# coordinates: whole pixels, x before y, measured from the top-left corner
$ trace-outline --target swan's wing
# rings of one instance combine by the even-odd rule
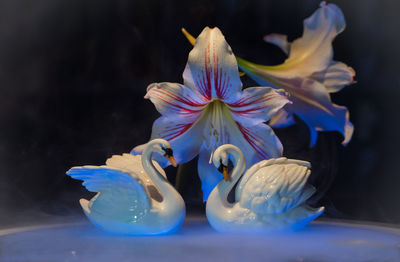
[[[239,202],[242,197],[242,194],[244,186],[246,185],[249,179],[249,178],[253,176],[255,172],[259,170],[260,166],[264,161],[262,161],[255,164],[247,170],[238,183],[236,187],[235,194],[236,202]]]
[[[242,197],[240,200],[241,205],[246,207],[252,210],[256,213],[262,214],[271,213],[281,213],[302,203],[314,193],[314,190],[311,186],[304,190],[307,180],[310,174],[310,170],[307,166],[289,162],[289,164],[283,164],[285,163],[269,165],[261,168],[253,174],[253,176],[249,178],[247,184],[243,187]]]
[[[142,162],[142,155],[134,155],[125,153],[122,155],[114,155],[106,161],[106,165],[112,167],[129,171],[129,173],[133,173],[137,175],[146,187],[149,194],[152,199],[156,201],[161,202],[163,198],[157,187],[154,183],[149,177],[143,167]],[[166,179],[167,179],[165,172],[157,162],[153,160],[153,164],[157,171]]]
[[[92,192],[100,192],[101,201],[96,201],[96,206],[92,206],[92,209],[95,208],[97,212],[112,213],[124,213],[126,217],[130,217],[129,214],[145,214],[150,210],[151,206],[147,191],[140,179],[135,178],[135,175],[122,170],[106,166],[84,166],[82,167],[73,167],[66,173],[72,178],[82,180],[85,187]]]
[[[255,164],[247,170],[240,180],[236,188],[235,194],[236,200],[236,201],[240,201],[242,194],[243,189],[244,187],[247,183],[250,178],[258,171],[262,168],[268,166],[275,164],[285,163],[286,162],[290,160],[285,157],[280,157],[282,158],[275,158],[261,161]]]
[[[140,155],[134,155],[126,153],[125,153],[121,155],[114,155],[106,160],[106,165],[108,166],[126,170],[132,173],[138,174],[140,176],[141,174],[145,174],[145,170],[143,168],[141,160],[142,156]],[[157,162],[153,160],[153,163],[158,172],[166,178],[167,178],[165,172]],[[146,179],[141,177],[146,183],[150,183],[153,185],[152,181],[150,179]]]
[[[281,189],[282,190],[278,193],[282,196],[284,196],[290,200],[289,207],[296,206],[308,199],[315,191],[314,187],[306,184],[309,177],[311,173],[311,170],[305,166],[298,165],[294,164],[286,164],[285,167],[285,174],[287,181],[287,186]]]

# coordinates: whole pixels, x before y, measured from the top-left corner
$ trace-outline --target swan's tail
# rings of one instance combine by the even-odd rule
[[[310,212],[310,216],[312,219],[312,220],[316,218],[322,214],[324,212],[325,208],[323,205],[322,207],[316,208],[307,207],[307,208]]]
[[[294,209],[294,214],[292,214],[296,217],[297,215],[297,219],[294,219],[295,223],[292,224],[292,228],[295,230],[298,230],[303,228],[308,225],[311,221],[315,219],[322,214],[325,209],[325,207],[313,208],[310,207],[305,205],[303,205]]]

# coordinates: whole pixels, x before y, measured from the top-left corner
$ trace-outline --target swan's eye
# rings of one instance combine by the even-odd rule
[[[173,156],[173,150],[170,148],[162,148],[165,153],[164,156]]]
[[[171,148],[166,148],[162,147],[162,150],[165,152],[164,157],[166,157],[171,164],[175,167],[177,166],[177,164],[175,158],[173,156],[173,152]]]
[[[218,171],[221,173],[223,173],[225,167],[226,168],[228,167],[226,166],[222,163],[222,160],[220,160],[220,164],[218,168]]]

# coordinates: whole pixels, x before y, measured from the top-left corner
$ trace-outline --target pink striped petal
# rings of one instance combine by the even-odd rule
[[[175,118],[181,118],[186,123],[192,123],[197,120],[205,106],[206,106],[207,102],[202,99],[201,96],[192,90],[182,85],[175,83],[169,83],[166,82],[162,83],[154,83],[150,85],[147,89],[146,99],[150,99],[153,103],[158,111],[165,116],[172,116]]]
[[[151,139],[160,138],[166,139],[170,144],[173,150],[173,154],[178,164],[187,162],[194,158],[199,152],[200,147],[204,141],[198,137],[202,137],[203,130],[202,125],[195,123],[188,123],[179,119],[162,116],[154,122],[152,129]],[[153,158],[159,162],[162,167],[164,167],[170,164],[166,158],[156,153],[153,153]],[[146,144],[135,147],[130,154],[141,154]]]
[[[244,90],[236,95],[235,102],[226,102],[230,109],[232,116],[234,120],[246,126],[250,126],[258,124],[264,122],[268,121],[273,115],[285,105],[290,102],[284,93],[282,94],[270,87],[252,87]]]
[[[267,159],[274,158],[282,156],[283,148],[281,143],[278,137],[274,133],[272,129],[267,125],[263,123],[253,126],[249,127],[241,124],[237,122],[238,129],[233,130],[232,130],[229,142],[230,143],[240,148],[243,152],[246,157],[246,166],[249,168],[254,164],[262,160]],[[237,130],[241,133],[236,133]]]
[[[238,72],[238,69],[236,59],[230,47],[218,27],[213,29],[206,27],[198,37],[196,40],[194,48],[189,54],[187,65],[183,74],[184,84],[196,92],[200,93],[204,100],[211,100],[217,98],[223,100],[227,99],[233,94],[241,90],[242,86]]]

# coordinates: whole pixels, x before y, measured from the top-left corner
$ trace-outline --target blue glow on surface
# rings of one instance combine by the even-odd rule
[[[169,235],[173,234],[179,229],[182,224],[182,223],[176,224],[178,225],[174,227],[167,231],[163,232],[151,233],[152,232],[140,233],[136,233],[140,230],[143,231],[143,228],[139,228],[142,226],[138,225],[139,230],[135,232],[133,231],[132,230],[132,225],[119,223],[114,223],[113,227],[111,228],[118,228],[121,230],[118,232],[112,231],[107,228],[103,227],[104,226],[93,221],[91,221],[91,222],[95,228],[96,227],[100,230],[104,232],[105,234],[117,236],[126,236],[130,237],[135,236],[158,236]]]
[[[203,220],[188,220],[180,230],[173,234],[165,236],[146,236],[134,237],[111,235],[100,230],[88,223],[84,223],[48,228],[41,228],[34,230],[4,235],[4,231],[0,231],[0,261],[14,262],[21,261],[39,262],[48,261],[94,261],[99,262],[120,261],[221,261],[349,261],[400,261],[400,230],[323,222],[313,223],[301,231],[295,232],[285,232],[263,235],[221,234],[216,232]]]

